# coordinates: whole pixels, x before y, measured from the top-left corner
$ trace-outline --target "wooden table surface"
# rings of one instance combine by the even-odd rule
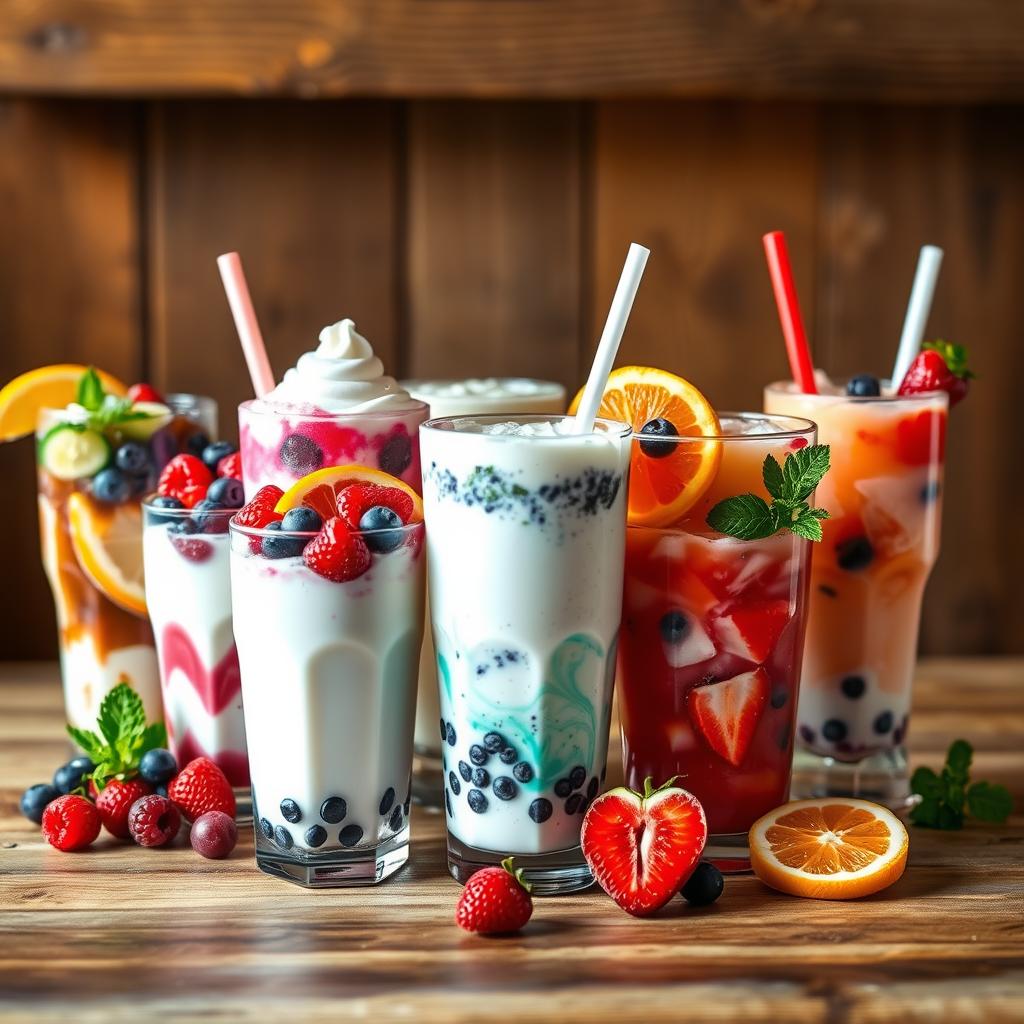
[[[1024,1011],[1024,660],[943,660],[921,664],[910,743],[914,762],[938,766],[948,741],[962,735],[976,746],[976,776],[1006,783],[1015,795],[1015,816],[1003,827],[969,826],[957,834],[911,829],[910,865],[899,883],[878,896],[849,903],[800,900],[772,892],[751,876],[731,878],[719,903],[698,912],[677,901],[651,920],[632,920],[597,890],[567,898],[536,900],[534,918],[520,936],[492,940],[463,934],[452,922],[458,887],[445,873],[442,819],[416,810],[411,863],[395,879],[371,889],[307,891],[257,872],[248,830],[228,861],[204,861],[178,840],[171,850],[139,850],[104,836],[84,853],[64,854],[51,849],[15,807],[22,788],[47,777],[67,756],[56,671],[52,666],[0,665],[0,1019],[310,1021],[357,1017],[422,1021],[488,1020],[669,1021],[692,1020],[872,1022],[888,1020],[1022,1021]]]

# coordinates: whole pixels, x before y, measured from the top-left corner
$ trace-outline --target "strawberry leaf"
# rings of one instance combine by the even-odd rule
[[[931,342],[926,342],[922,345],[923,349],[937,352],[943,359],[950,373],[962,379],[972,379],[975,375],[968,369],[967,364],[968,355],[966,346],[939,339]]]

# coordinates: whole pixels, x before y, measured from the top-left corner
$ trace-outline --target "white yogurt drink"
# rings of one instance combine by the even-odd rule
[[[548,414],[563,413],[566,403],[565,388],[556,382],[526,378],[497,378],[491,377],[459,380],[421,379],[401,381],[400,386],[414,398],[427,404],[433,418],[481,414]],[[428,619],[421,656],[414,739],[417,758],[414,762],[414,799],[429,806],[441,806],[443,792],[438,780],[441,751],[439,732],[440,707],[438,693],[437,663],[430,632],[428,608]]]
[[[630,427],[600,420],[591,435],[568,434],[574,419],[560,416],[469,417],[430,420],[421,429],[432,627],[441,686],[438,736],[442,731],[449,870],[461,882],[479,868],[513,854],[538,893],[568,892],[593,881],[578,846],[583,813],[601,789],[605,769],[622,591]]]
[[[424,607],[423,523],[417,523],[387,532],[402,535],[393,549],[373,554],[369,568],[356,578],[336,583],[305,566],[301,550],[312,536],[247,529],[232,524],[231,576],[235,634],[241,671],[253,798],[257,862],[262,870],[309,887],[375,884],[399,869],[408,858],[413,716]],[[295,555],[270,558],[260,548],[271,536],[278,543],[295,540]]]

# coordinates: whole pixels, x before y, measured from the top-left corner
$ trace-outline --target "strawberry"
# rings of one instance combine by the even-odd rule
[[[95,804],[103,825],[115,837],[123,839],[131,838],[128,823],[128,815],[132,805],[135,801],[152,792],[151,787],[141,779],[126,781],[111,779],[103,789],[97,794]]]
[[[234,818],[236,807],[235,797],[231,786],[220,767],[208,757],[200,757],[191,761],[168,783],[167,795],[189,821],[194,821],[209,810],[219,810]]]
[[[474,873],[468,880],[457,902],[455,917],[457,925],[467,931],[483,934],[498,934],[518,931],[530,920],[533,908],[529,884],[522,879],[522,870],[514,869],[512,858],[505,858],[500,866],[484,868]]]
[[[265,528],[270,522],[282,519],[282,514],[275,512],[275,506],[284,493],[280,488],[273,485],[266,485],[258,491],[255,496],[234,516],[236,525],[259,529]]]
[[[160,474],[157,490],[159,494],[174,497],[190,508],[201,500],[213,478],[211,472],[198,457],[188,454],[179,454],[169,461]]]
[[[969,388],[969,382],[973,375],[967,367],[967,355],[965,347],[940,340],[926,343],[911,365],[899,387],[898,395],[941,390],[949,393],[949,404],[951,408],[965,397]]]
[[[337,497],[338,514],[350,529],[357,530],[363,514],[371,507],[382,506],[389,508],[399,516],[403,525],[408,524],[413,515],[414,507],[412,498],[399,488],[384,486],[377,484],[355,483],[347,486],[340,491]]]
[[[241,456],[240,452],[235,452],[224,457],[217,463],[216,472],[217,476],[237,479],[242,480]]]
[[[341,517],[332,517],[323,526],[319,534],[308,544],[303,552],[303,561],[308,568],[319,575],[335,582],[343,582],[357,578],[367,571],[371,562],[371,555],[363,538],[351,532]]]
[[[790,617],[789,601],[784,599],[768,600],[757,602],[747,602],[732,609],[715,620],[714,629],[720,648],[755,664],[762,664],[771,653]]]
[[[95,806],[83,796],[70,794],[61,796],[47,805],[42,816],[41,828],[43,837],[54,847],[63,851],[72,851],[81,849],[91,844],[98,836],[101,826],[101,817]]]
[[[712,750],[733,765],[738,766],[742,763],[769,695],[770,688],[768,676],[762,667],[725,680],[696,687],[689,694],[689,711],[691,719]]]
[[[162,404],[166,404],[163,396],[154,388],[150,384],[141,382],[132,385],[127,392],[127,397],[132,403],[145,402],[150,402]]]
[[[673,786],[674,778],[655,791],[649,778],[645,781],[643,794],[627,788],[616,788],[596,798],[585,815],[581,832],[582,851],[596,881],[623,910],[635,916],[647,916],[667,904],[686,882],[698,863],[707,838],[707,824],[701,803],[688,791]]]

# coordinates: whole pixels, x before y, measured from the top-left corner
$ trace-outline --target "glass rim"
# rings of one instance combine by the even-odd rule
[[[399,410],[373,409],[362,411],[346,411],[333,413],[326,410],[314,411],[273,407],[267,404],[265,399],[252,398],[239,403],[238,408],[240,413],[244,410],[247,415],[273,418],[302,422],[320,422],[348,419],[393,420],[421,412],[429,414],[429,404],[409,395],[407,404]]]
[[[786,397],[794,397],[814,403],[825,403],[876,404],[880,405],[900,403],[920,403],[943,396],[948,405],[948,393],[940,389],[901,395],[893,393],[874,396],[856,396],[843,393],[831,394],[814,394],[793,390],[794,382],[788,379],[771,382],[765,386],[765,392]],[[832,383],[843,387],[852,377],[842,377]],[[879,378],[880,389],[891,385],[890,378]]]
[[[457,421],[467,421],[484,424],[512,422],[518,423],[559,422],[576,418],[573,414],[563,413],[494,413],[490,414],[469,414],[431,418],[420,425],[420,429],[464,437],[482,437],[501,442],[526,438],[532,441],[544,442],[561,441],[574,437],[590,435],[557,434],[547,435],[487,434],[477,431],[460,431],[449,426]],[[633,431],[633,427],[626,422],[599,417],[595,419],[595,425],[600,424],[607,429],[601,432],[608,437],[629,438]]]
[[[240,509],[224,507],[212,509],[182,508],[167,508],[153,504],[154,499],[160,496],[157,492],[152,492],[140,498],[140,505],[144,509],[167,519],[185,520],[197,512],[205,516],[211,516],[219,518],[232,518]]]
[[[464,377],[430,377],[402,378],[398,383],[407,391],[411,388],[419,388],[425,385],[440,386],[464,383],[468,381],[494,381],[503,384],[520,382],[543,386],[534,394],[496,395],[437,395],[438,398],[463,398],[486,401],[505,401],[511,398],[544,396],[558,394],[566,395],[567,390],[563,385],[550,379],[518,375],[492,375],[490,376]]]
[[[229,522],[230,533],[255,539],[276,538],[311,540],[319,535],[320,531],[302,531],[270,530],[266,528],[254,527],[236,523],[233,514]],[[349,534],[361,537],[378,537],[400,533],[404,538],[424,529],[424,521],[420,520],[398,526],[370,530],[350,529]],[[239,510],[230,510],[236,515]]]
[[[707,442],[755,442],[793,440],[816,435],[818,427],[816,422],[805,417],[746,411],[716,410],[716,416],[720,419],[735,419],[751,423],[762,423],[791,424],[789,428],[757,433],[725,433],[664,436],[644,434],[638,431],[632,431],[632,440],[674,444],[687,443],[701,445]]]

